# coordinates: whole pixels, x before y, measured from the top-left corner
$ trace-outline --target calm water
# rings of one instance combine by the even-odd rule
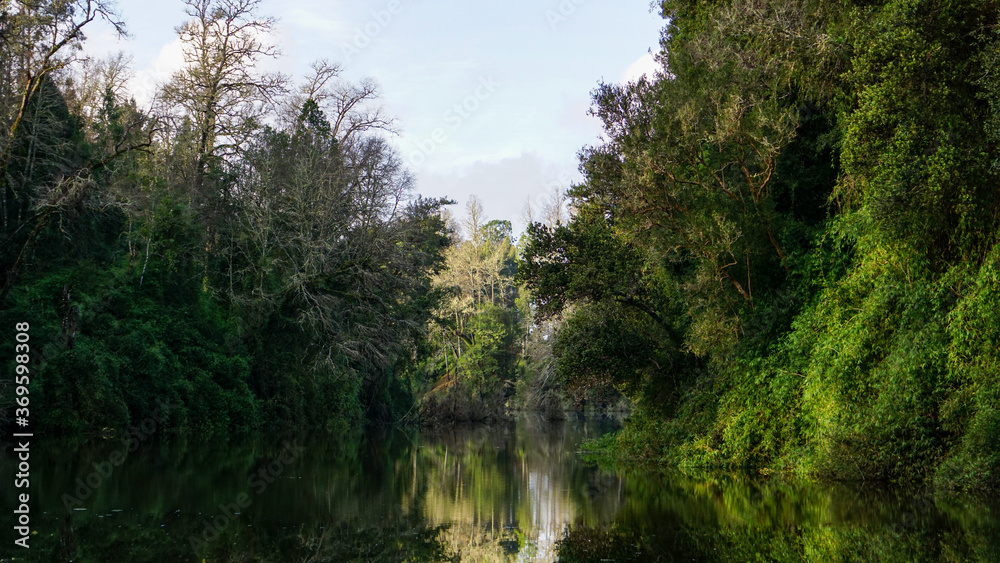
[[[0,561],[142,562],[147,561],[401,562],[441,561],[1000,561],[1000,518],[992,502],[938,501],[917,492],[726,478],[694,479],[646,471],[601,469],[584,463],[577,453],[583,440],[610,430],[607,423],[573,421],[554,425],[526,418],[510,428],[480,428],[431,433],[394,431],[343,436],[337,441],[244,442],[220,446],[150,443],[121,459],[115,454],[126,449],[119,438],[80,448],[33,446],[30,550],[12,549],[14,492],[5,484],[0,501],[5,523]],[[12,483],[13,451],[3,451],[3,483]]]

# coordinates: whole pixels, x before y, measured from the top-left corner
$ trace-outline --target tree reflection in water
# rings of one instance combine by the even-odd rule
[[[245,441],[222,445],[158,444],[134,453],[75,510],[67,510],[62,500],[116,448],[109,442],[84,447],[54,446],[38,449],[33,484],[31,561],[381,562],[452,561],[748,561],[1000,561],[1000,529],[994,508],[988,503],[947,501],[908,491],[721,477],[694,478],[639,469],[599,468],[584,462],[577,453],[583,441],[609,430],[608,423],[571,421],[553,424],[522,418],[515,427],[465,428],[434,432],[373,431],[330,439],[306,440],[306,451],[259,493],[247,480],[280,457],[281,442]],[[214,540],[193,550],[190,540],[242,492],[252,501]],[[25,556],[5,545],[0,550],[0,559]],[[10,495],[0,500],[0,510],[13,511]],[[9,467],[12,451],[3,452],[4,465]]]

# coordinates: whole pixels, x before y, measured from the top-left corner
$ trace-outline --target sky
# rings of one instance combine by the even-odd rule
[[[489,219],[510,219],[519,233],[524,227],[526,203],[538,210],[555,190],[565,190],[579,178],[577,153],[585,146],[600,143],[600,120],[587,114],[591,92],[600,82],[621,83],[656,69],[651,53],[657,50],[664,21],[650,9],[650,0],[508,0],[504,2],[470,2],[466,0],[262,0],[261,14],[278,19],[273,39],[281,51],[281,57],[262,66],[302,80],[314,60],[325,59],[342,65],[344,80],[375,79],[381,87],[383,108],[395,118],[399,133],[392,140],[415,177],[415,192],[428,197],[449,197],[459,202],[454,211],[459,217],[471,194],[479,197]],[[133,57],[132,92],[140,103],[149,100],[155,91],[184,61],[175,28],[187,18],[181,0],[119,0],[118,7],[131,36],[121,41],[107,28],[96,28],[89,33],[86,52],[94,57],[122,50]]]

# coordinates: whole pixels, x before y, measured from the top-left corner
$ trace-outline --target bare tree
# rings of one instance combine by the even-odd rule
[[[541,212],[544,224],[553,228],[568,222],[567,203],[567,199],[566,192],[559,186],[554,186],[543,204]]]
[[[237,307],[244,322],[258,330],[269,320],[292,311],[311,339],[306,343],[312,367],[326,369],[343,360],[385,369],[404,335],[421,329],[422,324],[394,316],[424,273],[420,262],[423,252],[409,240],[417,227],[413,203],[407,203],[412,180],[389,143],[377,137],[363,137],[348,149],[333,138],[331,125],[323,120],[313,99],[305,104],[302,118],[292,130],[261,129],[240,160],[234,204],[238,211],[226,217],[229,237],[224,257],[229,263],[229,298]]]
[[[296,93],[289,97],[285,105],[285,123],[292,124],[301,117],[302,108],[307,100],[312,100],[325,112],[331,123],[332,135],[342,144],[352,144],[364,134],[377,131],[396,134],[395,123],[376,102],[381,96],[380,86],[372,79],[366,78],[356,83],[349,82],[340,78],[342,66],[325,60],[318,60],[312,64],[312,72]]]
[[[463,227],[468,238],[478,247],[481,237],[481,228],[486,220],[484,209],[481,200],[475,195],[471,195],[466,205],[466,216],[463,222]]]
[[[118,103],[128,103],[127,85],[132,75],[132,57],[122,52],[118,52],[102,59],[89,59],[82,62],[75,71],[67,76],[62,86],[72,112],[82,117],[84,123],[93,124],[98,118],[99,114],[106,104],[106,97],[109,96]]]
[[[192,122],[195,130],[196,156],[191,189],[193,199],[204,199],[219,194],[206,194],[205,182],[211,166],[219,160],[233,156],[249,137],[261,119],[286,90],[287,78],[279,73],[257,73],[256,66],[262,59],[278,57],[278,49],[265,39],[275,25],[274,18],[257,16],[261,0],[185,0],[186,12],[192,19],[176,29],[184,45],[185,67],[176,73],[164,88],[162,95],[166,102],[182,110],[184,116]]]
[[[372,107],[370,102],[381,97],[381,89],[373,79],[364,79],[356,84],[343,84],[334,90],[330,102],[331,106],[334,111],[333,120],[333,134],[340,139],[350,139],[360,133],[372,130],[381,130],[394,133],[393,120],[385,116],[381,107]]]

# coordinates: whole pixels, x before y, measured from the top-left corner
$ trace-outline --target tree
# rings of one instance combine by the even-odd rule
[[[445,200],[410,200],[411,179],[395,152],[382,138],[360,137],[346,147],[335,138],[332,126],[314,100],[307,100],[291,130],[261,129],[231,171],[235,181],[233,212],[226,219],[221,253],[226,263],[225,294],[243,321],[244,331],[260,352],[254,387],[261,396],[293,410],[310,384],[313,391],[332,400],[348,396],[378,420],[391,418],[392,402],[384,396],[400,379],[393,368],[417,351],[427,319],[436,303],[430,282],[447,242],[438,213]],[[296,369],[278,366],[290,363],[302,366]],[[268,334],[282,334],[281,338],[261,338]],[[345,386],[333,396],[329,389]]]
[[[447,419],[461,419],[465,416],[460,405],[470,400],[476,417],[493,417],[504,413],[506,399],[511,395],[519,372],[526,318],[518,305],[519,289],[514,277],[517,269],[516,252],[512,242],[512,227],[509,221],[496,220],[488,221],[478,197],[471,197],[467,204],[464,224],[465,238],[446,250],[444,268],[434,277],[433,284],[446,295],[435,311],[435,316],[430,326],[430,342],[433,350],[424,366],[426,373],[439,382],[428,396],[424,415],[432,418],[442,416]],[[443,412],[439,412],[438,391],[453,387]]]
[[[185,67],[174,74],[162,93],[163,101],[181,110],[183,116],[190,120],[194,132],[195,158],[189,189],[189,198],[201,206],[217,204],[225,195],[219,185],[205,185],[211,170],[220,167],[222,161],[237,154],[254,132],[263,116],[285,90],[286,77],[276,73],[261,73],[255,70],[261,59],[279,56],[277,48],[266,41],[266,37],[273,29],[275,22],[273,18],[257,16],[261,0],[185,0],[186,12],[192,19],[176,29],[184,47]]]
[[[312,65],[312,73],[301,86],[296,94],[291,95],[285,103],[285,120],[291,122],[299,117],[306,102],[311,100],[330,117],[331,135],[344,145],[348,145],[365,135],[379,132],[396,133],[393,119],[385,115],[383,109],[374,103],[381,95],[379,86],[373,79],[367,78],[355,83],[339,79],[342,68],[325,60],[317,60]]]
[[[84,40],[83,30],[93,21],[102,19],[111,23],[119,35],[125,35],[124,24],[120,22],[110,2],[87,0],[68,2],[51,0],[42,2],[5,2],[3,6],[2,45],[4,56],[0,57],[0,120],[2,124],[0,142],[0,193],[3,199],[0,219],[5,230],[18,225],[27,218],[26,211],[35,194],[25,192],[24,179],[14,177],[32,167],[33,152],[29,149],[18,159],[14,149],[31,145],[32,139],[64,124],[42,123],[48,104],[42,100],[52,100],[52,92],[42,91],[52,85],[54,75],[78,61],[75,55]],[[34,131],[25,134],[25,127]]]
[[[84,123],[89,124],[97,122],[109,96],[118,104],[126,104],[131,100],[127,88],[132,72],[132,58],[121,51],[102,59],[86,59],[77,67],[75,72],[65,77],[62,88],[71,107],[71,112],[81,118]]]
[[[5,55],[1,58],[0,67],[4,79],[0,88],[0,106],[3,112],[3,138],[0,147],[0,170],[6,171],[10,163],[11,153],[21,127],[30,119],[29,105],[52,74],[66,68],[78,60],[73,54],[79,50],[84,39],[83,31],[94,20],[108,21],[120,36],[126,35],[125,26],[118,18],[112,2],[104,0],[46,0],[39,2],[8,1],[2,4],[3,19],[0,37]],[[0,190],[8,190],[6,174],[0,174]],[[17,10],[9,10],[10,4],[16,4]]]
[[[3,58],[2,70],[9,79],[0,89],[4,135],[0,147],[0,221],[5,253],[0,303],[4,302],[30,258],[35,243],[54,217],[81,210],[93,196],[101,175],[121,156],[150,144],[148,118],[136,110],[126,119],[117,119],[117,128],[104,130],[100,140],[88,135],[88,124],[72,111],[55,80],[67,75],[84,38],[83,30],[91,22],[102,19],[110,22],[120,36],[126,32],[109,2],[96,0],[67,2],[18,3],[19,11],[5,12],[3,40],[5,50],[12,56]]]
[[[538,224],[530,225],[527,234],[528,242],[523,252],[517,277],[532,294],[536,307],[536,318],[544,320],[557,316],[575,302],[599,303],[603,301],[614,302],[642,313],[657,323],[664,324],[663,312],[668,303],[654,276],[647,275],[647,264],[640,249],[625,243],[599,218],[579,216],[570,225],[551,228]]]

